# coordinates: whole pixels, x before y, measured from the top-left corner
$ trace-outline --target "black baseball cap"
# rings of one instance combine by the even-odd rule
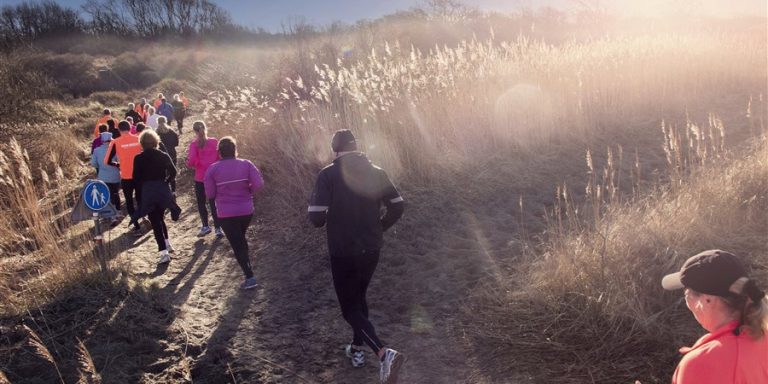
[[[707,250],[687,259],[680,271],[665,276],[662,280],[662,287],[667,290],[674,290],[684,288],[688,288],[700,293],[725,297],[739,293],[731,291],[732,285],[742,277],[747,277],[746,270],[736,256],[728,252],[720,250]]]
[[[357,150],[356,139],[354,135],[351,131],[347,129],[342,129],[344,130],[339,130],[334,133],[331,145],[333,152],[342,152],[353,151]]]

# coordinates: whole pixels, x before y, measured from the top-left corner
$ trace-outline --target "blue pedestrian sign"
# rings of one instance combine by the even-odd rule
[[[90,180],[83,191],[83,201],[86,207],[93,211],[100,211],[106,207],[110,202],[110,192],[108,187],[104,182],[97,180]]]

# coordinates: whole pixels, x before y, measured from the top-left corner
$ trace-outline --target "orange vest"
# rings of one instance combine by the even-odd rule
[[[139,142],[139,137],[126,132],[121,132],[120,137],[111,141],[107,151],[104,163],[109,163],[109,157],[114,147],[120,166],[120,173],[121,179],[129,180],[132,179],[134,160],[137,155],[143,151]]]
[[[115,125],[116,129],[119,122],[117,119],[114,119],[110,116],[112,115],[103,115],[97,122],[94,128],[94,138],[98,138],[100,134],[98,127],[102,124],[107,124],[107,121],[111,119],[115,120]]]

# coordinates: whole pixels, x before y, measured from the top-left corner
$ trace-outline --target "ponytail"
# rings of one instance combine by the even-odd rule
[[[729,288],[736,296],[728,298],[724,301],[732,308],[740,313],[740,320],[742,327],[751,336],[757,340],[765,336],[768,329],[768,296],[758,287],[754,281],[745,277],[741,277]]]
[[[205,145],[208,138],[207,135],[207,127],[203,121],[195,121],[193,124],[193,131],[197,133],[198,136],[197,143],[198,148],[203,149]]]

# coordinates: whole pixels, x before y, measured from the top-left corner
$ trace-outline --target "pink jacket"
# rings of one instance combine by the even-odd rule
[[[218,140],[209,136],[203,148],[198,148],[198,140],[195,140],[190,144],[188,154],[187,167],[195,169],[195,181],[203,183],[206,170],[210,167],[210,165],[219,160],[219,155],[217,150]]]
[[[253,195],[265,185],[261,174],[250,160],[231,158],[221,160],[213,164],[206,173],[204,184],[206,196],[210,199],[215,199],[218,218],[225,218],[249,215],[254,213]]]

